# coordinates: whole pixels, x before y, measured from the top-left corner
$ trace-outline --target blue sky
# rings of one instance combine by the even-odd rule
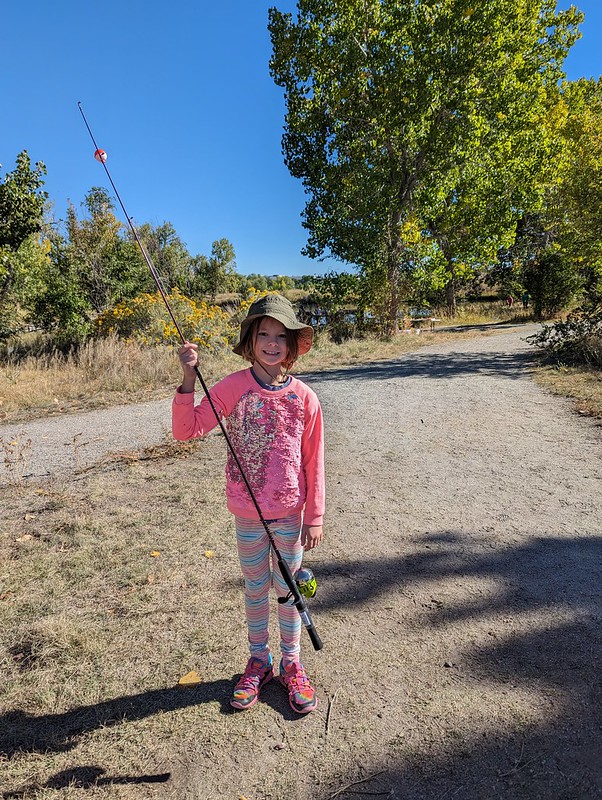
[[[223,0],[211,3],[200,0],[175,0],[170,4],[156,0],[107,0],[96,5],[73,0],[2,0],[0,60],[0,175],[14,169],[16,155],[26,148],[33,161],[43,160],[47,168],[46,186],[58,220],[64,218],[69,200],[78,207],[92,185],[109,186],[103,169],[92,157],[93,148],[76,104],[80,100],[99,146],[108,152],[108,167],[129,213],[137,223],[170,221],[192,254],[209,254],[212,241],[225,236],[234,244],[240,273],[301,275],[345,268],[334,261],[316,262],[299,254],[307,239],[300,219],[305,197],[301,185],[289,175],[280,153],[284,106],[281,89],[273,84],[268,71],[270,44],[267,29],[267,9],[273,4],[283,11],[295,11],[295,0]],[[602,74],[600,54],[602,37],[602,2],[596,0],[575,3],[587,15],[579,39],[564,65],[570,80]]]

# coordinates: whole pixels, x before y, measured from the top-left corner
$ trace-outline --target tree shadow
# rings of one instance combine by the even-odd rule
[[[524,376],[527,369],[535,364],[535,354],[527,351],[513,352],[504,351],[480,353],[451,352],[447,353],[434,353],[418,351],[408,354],[400,359],[371,362],[367,364],[327,370],[299,375],[302,380],[312,384],[341,380],[389,380],[402,378],[421,377],[433,379],[450,378],[459,378],[471,375],[489,375],[512,379],[518,379]]]
[[[339,793],[340,798],[381,796],[406,800],[491,800],[496,797],[516,800],[590,800],[602,797],[602,728],[601,723],[602,603],[599,588],[602,584],[602,536],[596,534],[568,537],[539,536],[513,547],[487,551],[474,545],[477,538],[449,531],[439,531],[413,541],[417,552],[389,560],[352,561],[319,565],[315,570],[321,582],[313,613],[319,627],[321,610],[363,607],[372,600],[408,587],[431,587],[436,598],[438,582],[487,578],[487,597],[471,602],[442,593],[442,601],[422,609],[426,625],[439,629],[462,620],[491,619],[491,630],[477,642],[458,640],[458,663],[447,664],[446,677],[455,685],[467,685],[472,693],[493,691],[493,699],[521,689],[543,704],[539,721],[526,723],[516,708],[517,718],[496,724],[496,708],[491,706],[492,724],[459,731],[442,727],[440,740],[430,753],[404,746],[375,761],[372,777],[358,770],[356,785],[350,774],[348,790]],[[445,691],[446,679],[441,677],[441,684],[432,688],[435,693]],[[504,619],[518,622],[504,630]],[[532,623],[519,627],[524,615]]]
[[[490,596],[481,604],[450,606],[432,616],[431,623],[439,624],[505,608],[549,604],[550,590],[555,590],[555,604],[566,603],[589,607],[600,614],[600,595],[587,593],[579,589],[582,570],[600,569],[602,562],[602,535],[560,538],[543,536],[533,537],[529,542],[510,549],[504,548],[487,554],[475,552],[472,542],[478,538],[449,531],[441,531],[421,538],[418,552],[387,559],[381,557],[333,562],[321,562],[314,567],[319,583],[319,591],[312,603],[316,611],[361,605],[390,591],[406,587],[418,581],[435,581],[452,576],[461,577],[497,577],[500,588],[495,598]]]

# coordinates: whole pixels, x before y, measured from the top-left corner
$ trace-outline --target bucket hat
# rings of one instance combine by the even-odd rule
[[[233,349],[234,354],[242,355],[242,343],[251,324],[257,318],[268,316],[282,323],[287,330],[296,331],[298,343],[298,355],[301,356],[309,351],[313,342],[313,328],[309,325],[301,323],[297,320],[293,306],[287,298],[278,294],[268,294],[255,301],[249,308],[246,318],[242,321],[239,342]]]

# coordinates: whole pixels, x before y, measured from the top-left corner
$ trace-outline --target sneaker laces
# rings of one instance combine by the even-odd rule
[[[308,677],[303,666],[303,665],[292,662],[292,667],[285,667],[285,673],[287,677],[287,682],[291,690],[295,692],[303,692],[305,688],[312,688]]]
[[[262,678],[262,673],[267,672],[269,665],[265,664],[257,659],[251,659],[247,664],[243,674],[235,686],[236,691],[244,689],[256,689]]]

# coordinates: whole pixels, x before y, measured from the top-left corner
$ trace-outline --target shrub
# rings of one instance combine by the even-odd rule
[[[141,345],[172,344],[180,344],[180,337],[159,292],[154,294],[144,293],[120,302],[112,308],[101,313],[96,320],[96,334],[100,336],[115,335],[127,341],[135,341]],[[236,336],[236,329],[232,326],[230,315],[215,305],[210,305],[203,301],[197,302],[187,297],[176,288],[167,297],[168,301],[184,337],[188,340],[197,344],[203,349],[212,353],[217,353],[229,346]]]
[[[588,313],[573,312],[565,321],[560,321],[550,325],[544,325],[540,332],[528,338],[529,342],[543,349],[548,356],[558,362],[568,365],[582,364],[597,368],[602,368],[602,307]]]

